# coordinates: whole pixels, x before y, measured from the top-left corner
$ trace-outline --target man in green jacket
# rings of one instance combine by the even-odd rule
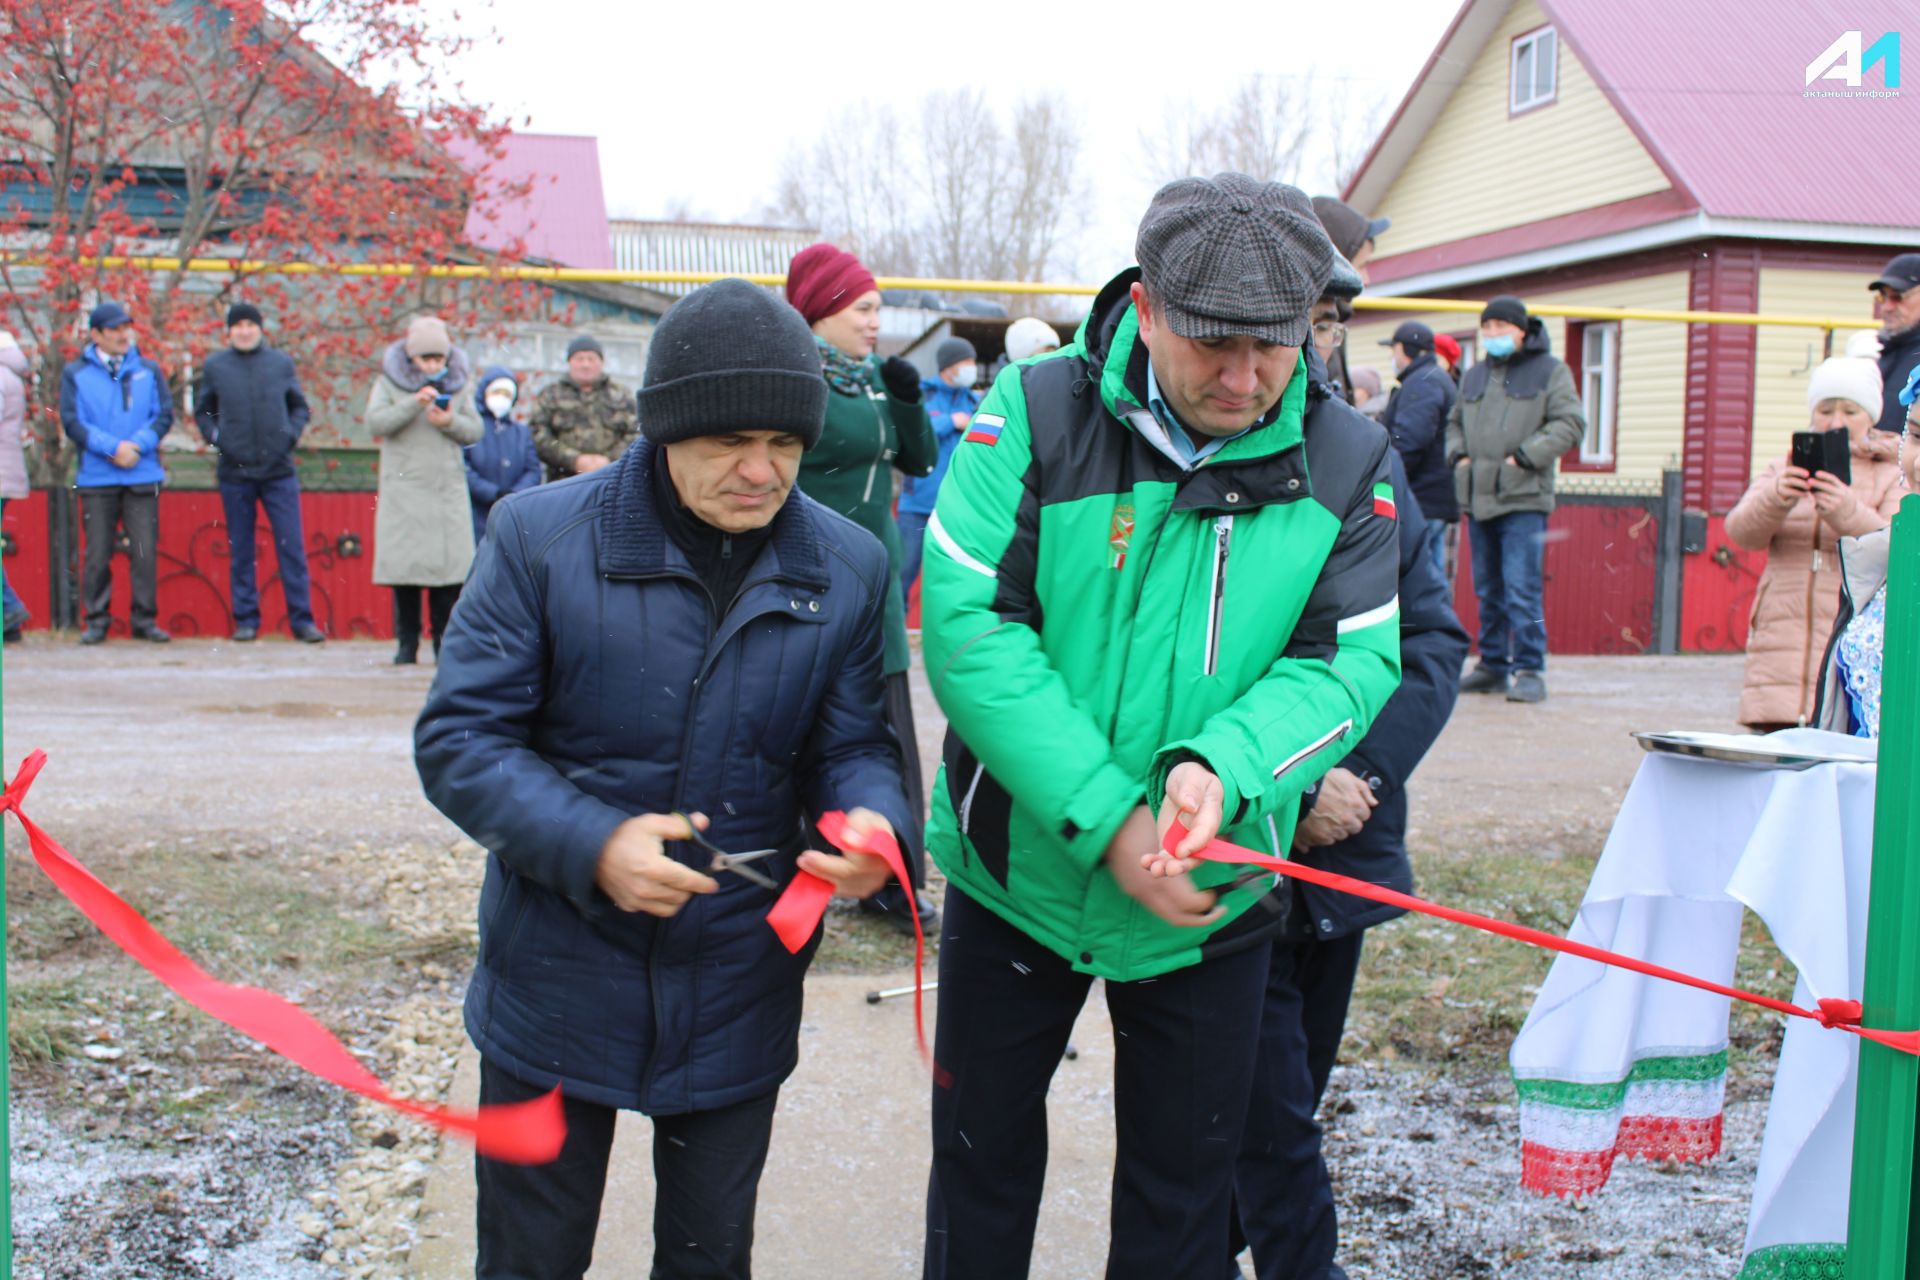
[[[1137,234],[1139,264],[1105,286],[1073,345],[1002,371],[956,452],[927,531],[922,634],[930,680],[950,723],[928,845],[950,882],[942,935],[926,1276],[1003,1278],[1025,1276],[1045,1169],[1045,1091],[1094,976],[1102,977],[1116,1032],[1117,1148],[1108,1277],[1213,1277],[1251,1080],[1270,943],[1290,901],[1266,875],[1241,884],[1227,866],[1166,858],[1159,839],[1177,815],[1192,831],[1178,852],[1189,856],[1215,834],[1286,857],[1302,793],[1358,742],[1398,682],[1397,538],[1383,430],[1306,431],[1308,311],[1342,263],[1297,189],[1225,174],[1171,183],[1157,194]]]
[[[1545,526],[1554,506],[1554,479],[1558,458],[1581,441],[1587,424],[1570,370],[1551,354],[1546,326],[1516,297],[1502,295],[1489,301],[1481,314],[1480,343],[1484,358],[1466,373],[1446,425],[1446,452],[1460,509],[1467,516],[1473,578],[1479,606],[1479,665],[1461,682],[1461,692],[1506,694],[1508,701],[1536,703],[1546,699],[1544,676],[1547,642],[1543,596]]]

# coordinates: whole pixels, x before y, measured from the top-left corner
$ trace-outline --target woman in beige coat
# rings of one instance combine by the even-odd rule
[[[470,393],[471,365],[463,350],[452,345],[445,323],[426,315],[411,321],[405,338],[388,346],[369,398],[365,420],[381,448],[374,544],[373,582],[394,589],[395,665],[416,663],[421,624],[421,591],[427,592],[435,656],[475,551],[463,448],[479,440],[484,432]]]
[[[1841,570],[1835,553],[1839,537],[1858,537],[1887,526],[1903,494],[1897,462],[1898,437],[1872,429],[1882,409],[1882,383],[1878,367],[1869,360],[1841,357],[1827,360],[1814,370],[1809,385],[1810,430],[1823,431],[1844,426],[1852,438],[1850,485],[1826,473],[1810,473],[1783,458],[1769,465],[1726,519],[1727,536],[1741,548],[1767,551],[1767,564],[1759,582],[1752,611],[1739,722],[1759,732],[1808,723],[1814,713],[1825,647],[1839,610]]]

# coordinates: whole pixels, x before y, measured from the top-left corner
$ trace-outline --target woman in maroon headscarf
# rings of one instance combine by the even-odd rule
[[[807,247],[792,259],[786,283],[787,298],[813,328],[830,392],[823,434],[818,444],[804,454],[797,482],[803,493],[870,530],[887,549],[891,575],[884,619],[888,719],[903,744],[909,800],[924,819],[925,803],[908,676],[910,657],[899,579],[903,550],[893,512],[895,470],[915,477],[930,474],[938,455],[931,422],[921,407],[920,371],[898,356],[881,361],[874,354],[880,330],[881,296],[871,272],[853,255],[824,242]],[[885,911],[890,921],[910,933],[904,893],[894,885],[860,904],[864,910]],[[921,830],[903,833],[917,887],[925,882]],[[931,909],[922,906],[923,925],[933,923]]]

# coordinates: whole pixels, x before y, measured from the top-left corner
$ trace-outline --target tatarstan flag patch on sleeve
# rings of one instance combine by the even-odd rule
[[[1390,519],[1397,519],[1397,510],[1392,486],[1390,482],[1379,482],[1373,488],[1373,514]]]
[[[964,442],[984,444],[990,446],[997,445],[1004,427],[1004,418],[998,415],[986,414],[976,414],[970,423],[968,432],[964,437]]]

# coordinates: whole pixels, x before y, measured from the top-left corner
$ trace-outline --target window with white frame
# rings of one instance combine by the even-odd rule
[[[1615,456],[1616,425],[1615,420],[1618,384],[1619,325],[1615,323],[1589,323],[1583,326],[1580,356],[1582,406],[1587,425],[1580,446],[1580,461],[1584,464],[1611,464]]]
[[[1554,28],[1547,26],[1528,33],[1514,40],[1511,47],[1510,110],[1517,113],[1553,102],[1557,89],[1557,37]]]

